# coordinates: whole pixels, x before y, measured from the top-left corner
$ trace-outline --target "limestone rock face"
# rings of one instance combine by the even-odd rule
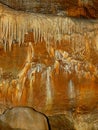
[[[0,117],[1,122],[3,122],[3,124],[7,124],[9,127],[10,129],[10,127],[15,129],[16,128],[18,130],[18,129],[25,130],[49,130],[48,127],[47,119],[46,118],[43,114],[39,113],[31,108],[21,107],[15,107],[17,108],[13,108],[9,110],[5,111],[5,113],[0,116]],[[5,128],[4,130],[6,130]]]

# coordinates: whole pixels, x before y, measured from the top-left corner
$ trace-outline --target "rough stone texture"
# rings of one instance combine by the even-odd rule
[[[43,114],[39,113],[31,108],[21,107],[15,107],[17,108],[12,108],[5,111],[4,114],[3,113],[0,117],[1,123],[1,127],[4,127],[5,127],[5,129],[6,130],[6,127],[7,127],[9,128],[7,129],[13,128],[19,130],[17,129],[26,130],[49,130],[48,127],[47,119],[46,118]],[[6,125],[4,126],[4,124],[8,124]],[[10,126],[10,127],[9,127],[7,126]]]
[[[51,130],[97,130],[98,128],[98,108],[97,110],[93,110],[93,111],[89,113],[81,114],[73,112],[72,113],[68,112],[65,113],[67,114],[56,114],[55,116],[55,114],[51,116],[48,117],[50,125]]]
[[[64,115],[64,113],[62,114],[55,114],[48,116],[49,128],[49,130],[97,130],[98,128],[98,110],[93,110],[92,112],[88,113],[81,114],[79,113],[74,112],[66,111]],[[18,114],[20,114],[20,112],[18,108],[17,115],[16,115],[10,111],[10,116],[9,114],[1,115],[0,118],[3,116],[7,115],[7,119],[8,123],[6,125],[6,121],[3,120],[3,123],[1,119],[0,121],[0,130],[30,130],[28,129],[20,129],[22,124],[26,123],[25,124],[25,128],[29,127],[28,126],[28,123],[24,120],[20,119],[19,117],[18,119]],[[12,127],[8,125],[11,123],[11,119],[15,118],[14,119],[16,118],[18,120],[13,120],[13,122],[12,122],[15,128],[10,128]],[[19,124],[20,124],[19,127],[20,128],[16,128],[17,121],[18,122],[20,122]],[[32,117],[29,121],[30,124],[33,117],[32,115]],[[21,121],[22,120],[22,121],[21,123],[20,121]],[[8,109],[7,111],[9,111]],[[14,118],[13,116],[14,114]],[[23,110],[24,112],[24,109]],[[24,118],[24,115],[23,116]]]
[[[47,117],[49,118],[49,120],[51,130],[75,130],[73,122],[72,123],[69,119],[68,120],[64,114],[59,114],[51,116]]]
[[[8,6],[18,10],[31,11],[37,13],[54,14],[56,14],[66,16],[66,15],[76,17],[80,17],[93,18],[97,18],[98,16],[98,4],[97,0],[70,0],[72,1],[66,0],[39,0],[41,1],[33,0],[13,0],[15,1],[11,0],[0,0],[0,2],[2,2],[4,4],[8,5]]]

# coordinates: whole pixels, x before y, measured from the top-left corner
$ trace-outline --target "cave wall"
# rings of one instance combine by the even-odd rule
[[[97,92],[96,90],[98,77],[98,29],[98,19],[81,19],[70,17],[53,16],[41,14],[36,14],[28,12],[16,11],[7,7],[7,6],[0,4],[0,34],[1,58],[1,63],[0,96],[1,104],[5,104],[5,107],[17,106],[18,105],[26,106],[30,106],[42,112],[49,114],[58,112],[63,113],[65,110],[78,111],[80,112],[85,110],[89,111],[93,109],[93,105],[91,108],[90,106],[92,102],[97,109],[97,100],[96,96]],[[88,103],[89,99],[86,99],[86,96],[90,93],[90,103]],[[3,58],[10,59],[5,62],[4,63]],[[10,65],[6,68],[6,64]],[[8,68],[9,68],[10,66],[10,72]],[[5,64],[5,67],[2,65]]]
[[[0,114],[4,112],[6,109],[11,108],[17,106],[21,106],[32,107],[41,112],[47,115],[49,120],[51,130],[55,130],[59,129],[66,130],[70,129],[71,130],[90,130],[98,128],[98,93],[97,89],[98,85],[98,21],[97,0],[82,1],[71,0],[73,1],[63,0],[47,1],[43,0],[39,1],[29,0],[28,1],[24,0],[21,1],[17,0],[11,1],[13,0],[0,0],[0,66]],[[0,128],[2,127],[11,129],[1,122],[0,123]]]

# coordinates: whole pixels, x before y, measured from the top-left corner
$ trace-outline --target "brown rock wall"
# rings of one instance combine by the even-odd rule
[[[58,15],[56,14],[67,16],[65,15],[69,16],[78,17],[93,18],[97,18],[98,16],[98,4],[97,0],[91,0],[87,1],[83,0],[85,1],[79,0],[70,0],[72,1],[66,0],[53,0],[55,1],[46,0],[48,1],[44,0],[39,1],[33,0],[21,0],[23,1],[17,0],[13,0],[15,1],[9,0],[4,0],[6,1],[0,0],[3,4],[7,5],[12,8],[18,10],[30,11],[36,13],[53,14]]]

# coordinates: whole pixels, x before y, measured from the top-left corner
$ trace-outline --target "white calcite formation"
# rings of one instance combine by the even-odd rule
[[[68,40],[72,43],[73,51],[78,52],[76,51],[80,51],[85,48],[87,51],[88,49],[89,44],[94,44],[93,41],[95,39],[95,48],[98,49],[98,43],[96,39],[97,39],[98,29],[98,20],[80,20],[68,17],[52,16],[45,15],[39,14],[30,13],[18,12],[8,8],[5,6],[1,4],[0,5],[0,40],[2,40],[3,41],[5,50],[6,50],[7,43],[9,46],[9,50],[11,50],[11,46],[13,42],[13,41],[17,41],[20,44],[24,44],[24,38],[25,34],[30,33],[28,32],[33,32],[34,38],[34,42],[36,43],[44,40],[46,42],[47,46],[53,41],[55,42],[53,43],[60,43],[62,39],[64,40]],[[89,42],[85,43],[85,37],[88,42],[89,39]]]

